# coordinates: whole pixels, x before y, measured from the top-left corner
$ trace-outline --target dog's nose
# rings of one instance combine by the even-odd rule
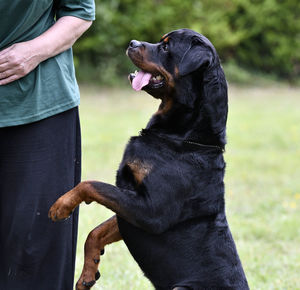
[[[142,43],[136,40],[132,40],[129,44],[130,49],[131,48],[135,48],[143,46],[142,45]]]

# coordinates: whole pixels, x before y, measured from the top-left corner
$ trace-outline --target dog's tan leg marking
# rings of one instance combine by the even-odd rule
[[[74,188],[66,193],[57,200],[52,206],[49,211],[48,216],[54,221],[62,220],[68,218],[76,207],[82,202],[86,202],[88,204],[94,201],[107,207],[117,213],[121,213],[122,211],[118,203],[113,200],[106,197],[97,191],[89,181],[85,181],[80,183]]]
[[[98,226],[93,230],[89,234],[85,243],[84,250],[84,264],[83,268],[82,273],[76,285],[76,290],[84,290],[88,289],[94,285],[96,279],[95,276],[97,272],[100,261],[100,253],[106,245],[116,242],[122,239],[121,235],[118,228],[117,219],[116,215]]]

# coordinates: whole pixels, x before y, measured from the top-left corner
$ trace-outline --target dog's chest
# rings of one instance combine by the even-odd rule
[[[150,174],[152,167],[153,166],[149,163],[151,162],[143,161],[142,160],[135,158],[137,159],[134,159],[126,161],[124,166],[128,168],[131,172],[134,179],[137,185],[141,184],[144,178]]]
[[[136,189],[143,183],[144,179],[148,176],[153,173],[154,167],[154,160],[149,156],[144,156],[140,151],[134,150],[127,150],[124,154],[123,159],[119,167],[117,174],[117,185],[124,188],[132,189]]]
[[[146,178],[148,180],[152,179],[159,174],[162,169],[168,166],[169,162],[176,159],[175,153],[166,146],[160,142],[156,140],[155,141],[146,139],[145,141],[141,136],[131,138],[126,148],[121,162],[117,174],[117,186],[133,190],[137,190],[141,186],[146,183]]]

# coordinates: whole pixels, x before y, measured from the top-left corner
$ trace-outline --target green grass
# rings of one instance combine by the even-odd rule
[[[229,87],[228,143],[225,155],[227,166],[225,181],[226,185],[226,209],[229,222],[251,289],[300,289],[300,163],[300,90],[283,86],[271,88],[247,88]],[[136,93],[126,89],[104,89],[97,87],[81,87],[82,100],[80,109],[82,128],[83,150],[83,179],[96,179],[114,184],[116,170],[129,136],[137,134],[157,108],[159,102],[144,93]],[[136,264],[122,241],[106,247],[106,252],[101,261],[100,269],[102,276],[93,289],[153,289]],[[81,205],[75,280],[79,277],[83,263],[83,246],[88,232],[113,214],[99,204]]]

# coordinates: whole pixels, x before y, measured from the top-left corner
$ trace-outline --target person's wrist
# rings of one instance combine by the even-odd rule
[[[45,60],[51,56],[51,53],[49,47],[46,43],[43,43],[42,39],[37,38],[29,41],[28,42],[29,54],[30,54],[32,58],[34,58],[37,63],[39,63]]]

